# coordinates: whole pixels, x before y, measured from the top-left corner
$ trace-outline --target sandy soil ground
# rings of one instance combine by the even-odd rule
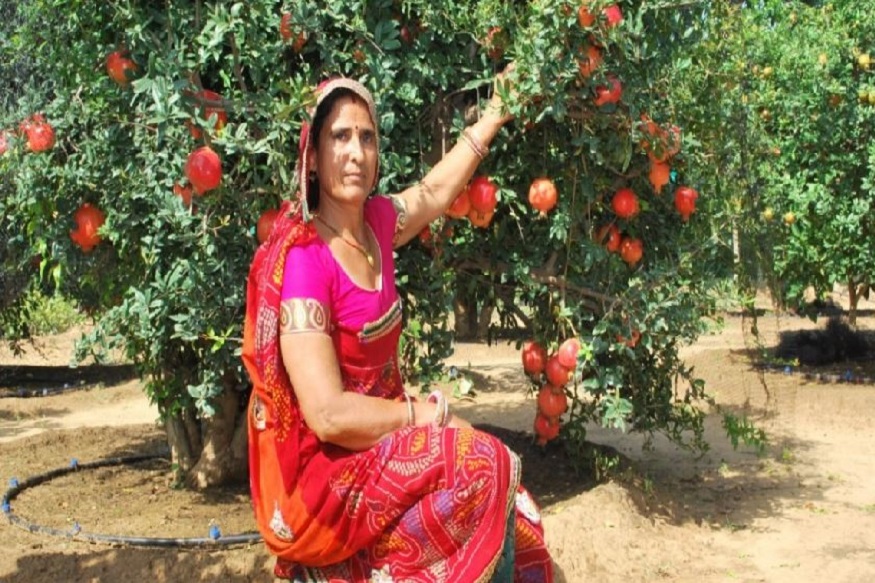
[[[798,583],[819,581],[864,583],[875,579],[875,386],[869,384],[826,383],[779,372],[763,372],[750,360],[755,341],[743,319],[728,315],[725,329],[684,349],[684,355],[723,408],[748,415],[768,432],[771,442],[765,454],[730,446],[716,412],[708,417],[707,436],[712,448],[697,457],[658,437],[647,445],[642,436],[590,427],[592,441],[613,448],[625,458],[608,482],[595,485],[587,476],[576,480],[556,466],[556,458],[524,456],[529,480],[544,506],[544,522],[560,581],[639,582],[661,581]],[[14,512],[34,522],[67,532],[78,522],[85,531],[133,536],[205,537],[213,524],[225,535],[253,529],[244,487],[203,495],[175,490],[166,480],[166,468],[160,461],[72,473],[24,491],[14,502]],[[163,450],[162,433],[154,426],[155,415],[135,380],[109,387],[95,387],[48,397],[0,399],[0,480],[20,479],[69,464],[73,456],[81,462],[113,456]],[[51,581],[272,581],[270,559],[259,545],[188,550],[99,545],[29,532],[0,521],[0,582]],[[460,345],[451,362],[476,383],[476,398],[455,403],[455,410],[474,422],[521,432],[530,430],[535,408],[512,345]],[[821,325],[793,316],[765,316],[758,323],[765,346],[774,345],[780,332]],[[24,355],[33,362],[67,362],[70,337],[43,339],[41,352]],[[875,317],[866,316],[861,327],[875,328]],[[0,363],[14,363],[8,353],[0,352]]]

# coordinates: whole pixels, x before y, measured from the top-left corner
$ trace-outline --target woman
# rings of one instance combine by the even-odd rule
[[[418,184],[395,196],[371,196],[378,179],[378,129],[373,97],[359,82],[336,78],[320,85],[310,123],[302,128],[297,171],[300,183],[299,201],[285,203],[268,241],[258,249],[249,276],[243,357],[254,386],[249,408],[250,478],[255,517],[268,548],[277,556],[276,576],[301,581],[449,581],[552,581],[552,563],[545,547],[537,507],[519,484],[519,459],[500,442],[450,412],[445,398],[437,392],[424,401],[413,400],[403,388],[396,360],[401,326],[401,310],[394,282],[393,248],[404,244],[444,211],[467,183],[497,132],[510,119],[496,90],[482,118],[466,130],[458,143]]]

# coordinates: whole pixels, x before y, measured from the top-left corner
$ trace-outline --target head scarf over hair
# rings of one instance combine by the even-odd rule
[[[299,186],[298,194],[301,204],[303,218],[305,222],[310,221],[312,217],[308,204],[309,176],[312,169],[309,164],[307,153],[312,144],[311,123],[330,94],[340,89],[344,89],[350,91],[366,103],[375,132],[375,136],[378,152],[379,150],[379,135],[375,103],[371,94],[362,84],[354,80],[346,78],[334,78],[322,82],[316,89],[316,102],[309,114],[310,122],[304,122],[301,129],[298,158],[296,173],[296,180]],[[374,181],[370,188],[375,189],[379,173],[379,161],[374,176]]]

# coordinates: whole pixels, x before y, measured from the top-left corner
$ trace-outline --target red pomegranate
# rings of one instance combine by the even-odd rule
[[[485,229],[490,225],[495,211],[481,212],[473,208],[472,207],[468,214],[468,218],[472,225],[476,226],[476,227]]]
[[[531,206],[538,211],[541,217],[545,217],[549,211],[553,209],[557,204],[558,194],[557,189],[553,181],[548,178],[536,178],[531,184],[528,195],[528,199]]]
[[[540,375],[544,371],[548,357],[546,349],[538,343],[534,341],[528,341],[524,343],[522,351],[522,361],[524,370],[528,375],[535,376]]]
[[[197,194],[201,195],[219,186],[222,178],[222,172],[221,161],[217,153],[207,146],[205,146],[197,149],[189,155],[185,167],[185,174]]]
[[[534,431],[536,435],[536,443],[541,446],[545,446],[548,441],[555,439],[558,435],[561,427],[561,424],[558,419],[552,419],[545,417],[541,414],[537,414],[534,423]]]
[[[595,86],[595,96],[594,101],[595,105],[600,107],[609,104],[616,104],[622,97],[623,88],[621,83],[616,77],[609,75],[608,80],[610,87],[602,85]]]
[[[469,213],[471,209],[471,205],[467,188],[464,188],[456,197],[453,202],[449,207],[446,212],[447,215],[452,218],[459,219],[466,217]]]
[[[630,188],[625,188],[617,191],[612,200],[612,209],[617,216],[624,219],[630,219],[635,217],[640,211],[640,207],[637,195]]]
[[[269,237],[272,231],[276,219],[279,213],[279,209],[268,209],[261,214],[257,222],[256,231],[257,240],[260,244],[265,242]]]
[[[557,387],[563,387],[570,381],[572,374],[572,370],[562,365],[559,361],[557,355],[554,355],[548,358],[545,368],[545,372],[547,380],[549,383]]]
[[[587,78],[591,76],[601,65],[603,60],[602,50],[598,46],[590,45],[584,50],[585,54],[580,57],[578,61],[578,68],[581,76]]]
[[[488,214],[494,212],[497,202],[497,187],[488,177],[482,176],[476,176],[472,180],[468,188],[468,195],[472,209],[484,214]]]
[[[595,235],[596,242],[604,245],[607,250],[612,253],[619,251],[622,238],[621,234],[618,228],[615,224],[611,223],[601,226]]]
[[[281,19],[279,28],[281,37],[284,42],[290,42],[294,38],[292,45],[293,50],[297,53],[300,53],[307,41],[307,36],[306,32],[302,30],[295,35],[292,29],[292,15],[289,13],[283,13]]]
[[[639,239],[632,237],[624,237],[621,243],[619,252],[622,259],[631,267],[637,264],[641,259],[643,255],[643,242]]]
[[[178,183],[176,183],[173,188],[173,192],[182,199],[184,206],[191,206],[192,196],[192,188],[188,186],[184,186]]]
[[[568,402],[567,397],[564,391],[546,382],[539,391],[538,398],[538,410],[541,415],[550,419],[554,419],[559,417],[568,409]]]
[[[681,186],[676,189],[674,201],[675,207],[684,222],[687,222],[696,209],[696,201],[698,197],[698,192],[693,188],[686,186]]]
[[[21,127],[26,135],[28,147],[32,152],[42,152],[52,149],[55,143],[55,133],[53,127],[47,122],[41,114],[34,114],[31,119],[22,123]]]
[[[97,231],[105,223],[105,216],[103,212],[89,203],[83,203],[75,213],[73,217],[76,224],[76,228],[71,230],[69,234],[72,241],[78,245],[87,254],[102,240]]]
[[[603,8],[603,12],[608,28],[614,27],[620,24],[623,20],[623,15],[619,5],[615,4]]]
[[[122,86],[127,86],[130,82],[131,76],[137,71],[138,67],[135,62],[130,59],[126,51],[113,51],[106,56],[106,69],[109,76],[118,84]]]
[[[576,338],[572,337],[564,341],[560,346],[556,354],[557,359],[561,365],[570,370],[574,370],[577,365],[578,354],[580,350],[580,341]]]

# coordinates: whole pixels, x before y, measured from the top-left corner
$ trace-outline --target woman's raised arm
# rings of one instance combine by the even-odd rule
[[[504,89],[499,90],[499,86],[508,83],[507,75],[514,69],[512,63],[503,72],[496,76],[493,94],[483,114],[478,121],[465,129],[459,141],[431,170],[420,182],[407,189],[398,195],[404,200],[407,210],[407,219],[403,229],[396,238],[396,247],[404,244],[415,236],[428,224],[442,215],[472,177],[477,167],[488,151],[488,147],[502,126],[512,118],[507,112],[501,96]]]

